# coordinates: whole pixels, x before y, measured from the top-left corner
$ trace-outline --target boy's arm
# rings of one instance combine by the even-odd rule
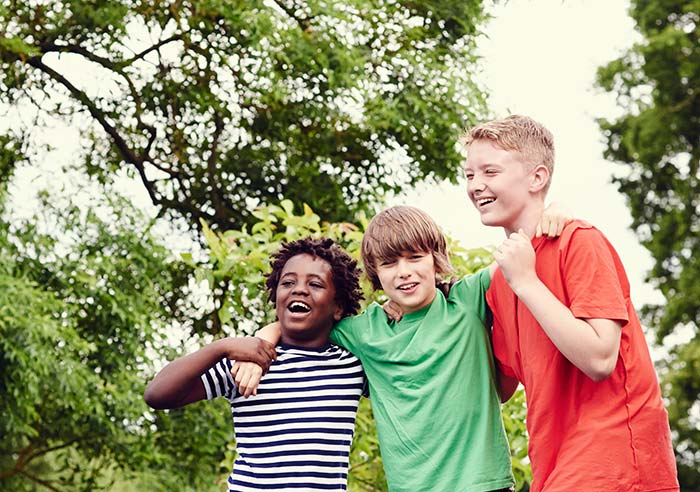
[[[512,290],[527,307],[553,343],[566,358],[594,381],[601,381],[607,378],[613,371],[617,362],[621,335],[621,324],[615,320],[598,318],[582,319],[576,318],[568,307],[561,303],[538,278],[535,269],[535,255],[530,239],[520,231],[510,235],[498,249],[494,256]]]
[[[234,378],[240,394],[246,398],[257,395],[257,389],[263,373],[263,367],[255,362],[237,361],[232,368],[231,373]],[[281,326],[279,320],[267,325],[256,332],[256,336],[276,347],[281,337]]]
[[[275,348],[264,340],[253,337],[243,338],[225,338],[214,342],[193,353],[175,360],[164,367],[147,386],[143,398],[150,407],[157,409],[177,408],[206,398],[204,386],[201,381],[201,375],[222,358],[250,360],[267,367],[276,356]]]
[[[536,228],[535,237],[548,236],[546,237],[554,238],[560,236],[564,228],[573,218],[568,211],[555,202],[553,202],[544,210],[537,224]]]

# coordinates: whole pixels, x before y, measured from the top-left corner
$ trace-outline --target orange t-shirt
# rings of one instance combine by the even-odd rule
[[[494,276],[486,297],[494,316],[493,336],[494,352],[501,370],[507,375],[516,377],[525,387],[528,411],[529,452],[533,473],[532,492],[567,492],[578,490],[614,492],[675,491],[679,489],[667,415],[662,400],[656,375],[639,321],[630,299],[629,283],[618,255],[602,233],[585,222],[573,220],[558,239],[535,238],[532,243],[536,253],[536,270],[539,278],[560,301],[578,318],[602,318],[623,322],[618,361],[614,371],[606,380],[596,383],[566,359],[553,344],[527,308],[515,295],[498,269]]]

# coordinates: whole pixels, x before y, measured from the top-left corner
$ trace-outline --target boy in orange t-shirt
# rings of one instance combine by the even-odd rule
[[[579,219],[568,224],[558,239],[533,238],[553,172],[554,150],[552,133],[529,117],[511,116],[472,128],[462,139],[468,153],[465,168],[468,194],[485,225],[503,227],[508,237],[494,255],[499,266],[486,297],[494,316],[493,331],[494,354],[499,364],[503,402],[511,396],[520,381],[525,387],[528,411],[529,452],[533,473],[532,492],[569,492],[573,490],[616,492],[679,491],[667,417],[653,365],[637,315],[630,299],[629,283],[618,255],[600,231]]]

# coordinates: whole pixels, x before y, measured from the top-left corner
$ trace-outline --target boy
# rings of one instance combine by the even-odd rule
[[[509,490],[513,483],[509,450],[500,414],[500,404],[495,385],[489,335],[486,326],[487,311],[485,293],[490,281],[490,271],[486,269],[462,279],[452,285],[447,296],[436,287],[441,278],[452,271],[443,234],[430,216],[415,207],[399,206],[384,210],[372,219],[363,238],[361,252],[367,275],[375,289],[382,288],[403,314],[401,321],[389,322],[381,306],[372,303],[361,315],[344,319],[331,331],[331,339],[359,356],[367,373],[385,473],[390,492],[477,492]],[[248,370],[255,364],[246,364],[240,380],[241,391],[250,386]],[[258,334],[269,340],[276,340],[274,325],[263,328]]]
[[[229,400],[234,420],[238,455],[228,482],[228,491],[272,490],[279,491],[346,490],[348,462],[356,412],[366,382],[359,360],[346,351],[329,343],[328,337],[333,325],[342,318],[356,313],[362,296],[359,286],[359,271],[354,260],[330,239],[306,238],[283,245],[273,256],[266,285],[281,325],[281,343],[277,349],[256,337],[222,339],[214,342],[194,353],[171,362],[148,385],[143,398],[152,407],[158,409],[179,407],[196,401],[222,396]],[[230,372],[233,360],[247,360],[269,366],[269,371],[261,380],[258,398],[246,400],[240,393]]]
[[[493,347],[502,381],[503,401],[508,399],[520,381],[525,387],[528,412],[529,452],[533,473],[532,491],[559,492],[578,490],[618,492],[678,491],[678,487],[668,421],[654,370],[638,318],[630,301],[629,284],[617,253],[600,232],[581,220],[568,224],[559,239],[550,240],[532,239],[551,178],[554,161],[553,135],[544,127],[526,116],[511,116],[472,128],[462,139],[468,153],[465,168],[468,194],[485,225],[503,227],[508,237],[494,255],[499,267],[486,296],[493,313]]]

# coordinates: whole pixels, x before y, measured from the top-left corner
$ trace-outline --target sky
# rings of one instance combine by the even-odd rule
[[[623,166],[606,161],[602,155],[604,145],[595,118],[611,118],[619,114],[614,97],[594,87],[597,68],[616,58],[641,38],[634,29],[634,21],[627,15],[628,1],[618,0],[509,0],[492,8],[493,19],[484,27],[487,38],[480,39],[479,49],[482,60],[478,79],[489,94],[491,110],[496,118],[518,113],[531,116],[552,131],[555,137],[556,163],[548,200],[558,202],[574,216],[591,222],[605,234],[618,251],[630,278],[633,302],[639,309],[644,303],[661,302],[664,298],[652,286],[644,283],[645,273],[652,267],[652,260],[646,249],[642,247],[629,227],[632,219],[623,197],[611,181],[612,176],[626,171]],[[393,199],[391,204],[410,204],[428,211],[449,235],[459,240],[464,247],[475,247],[499,243],[505,238],[502,229],[483,227],[476,211],[467,198],[463,178],[458,185],[422,186]]]
[[[645,272],[652,267],[652,260],[629,228],[631,217],[622,196],[611,182],[612,173],[624,171],[624,167],[605,161],[602,156],[603,142],[594,118],[615,116],[617,110],[612,96],[595,89],[594,78],[598,67],[614,59],[639,39],[632,20],[627,14],[627,0],[510,0],[491,7],[493,18],[484,28],[485,34],[478,43],[482,61],[478,78],[490,97],[490,107],[495,116],[501,117],[511,113],[527,114],[547,126],[555,135],[557,160],[549,198],[558,202],[575,216],[590,221],[605,233],[619,252],[630,278],[635,306],[664,300],[660,294],[644,281]],[[467,199],[464,182],[457,185],[423,185],[391,200],[391,204],[405,203],[423,208],[433,215],[446,232],[468,248],[500,243],[504,237],[502,230],[482,226],[477,213]],[[32,207],[26,191],[31,188],[70,186],[73,178],[63,172],[60,165],[74,157],[80,144],[80,135],[57,124],[56,131],[38,137],[62,151],[49,152],[43,169],[24,168],[15,181],[14,194],[29,211]],[[11,125],[13,118],[30,118],[28,114],[0,114],[0,127]],[[63,57],[61,63],[72,63],[70,57]]]

